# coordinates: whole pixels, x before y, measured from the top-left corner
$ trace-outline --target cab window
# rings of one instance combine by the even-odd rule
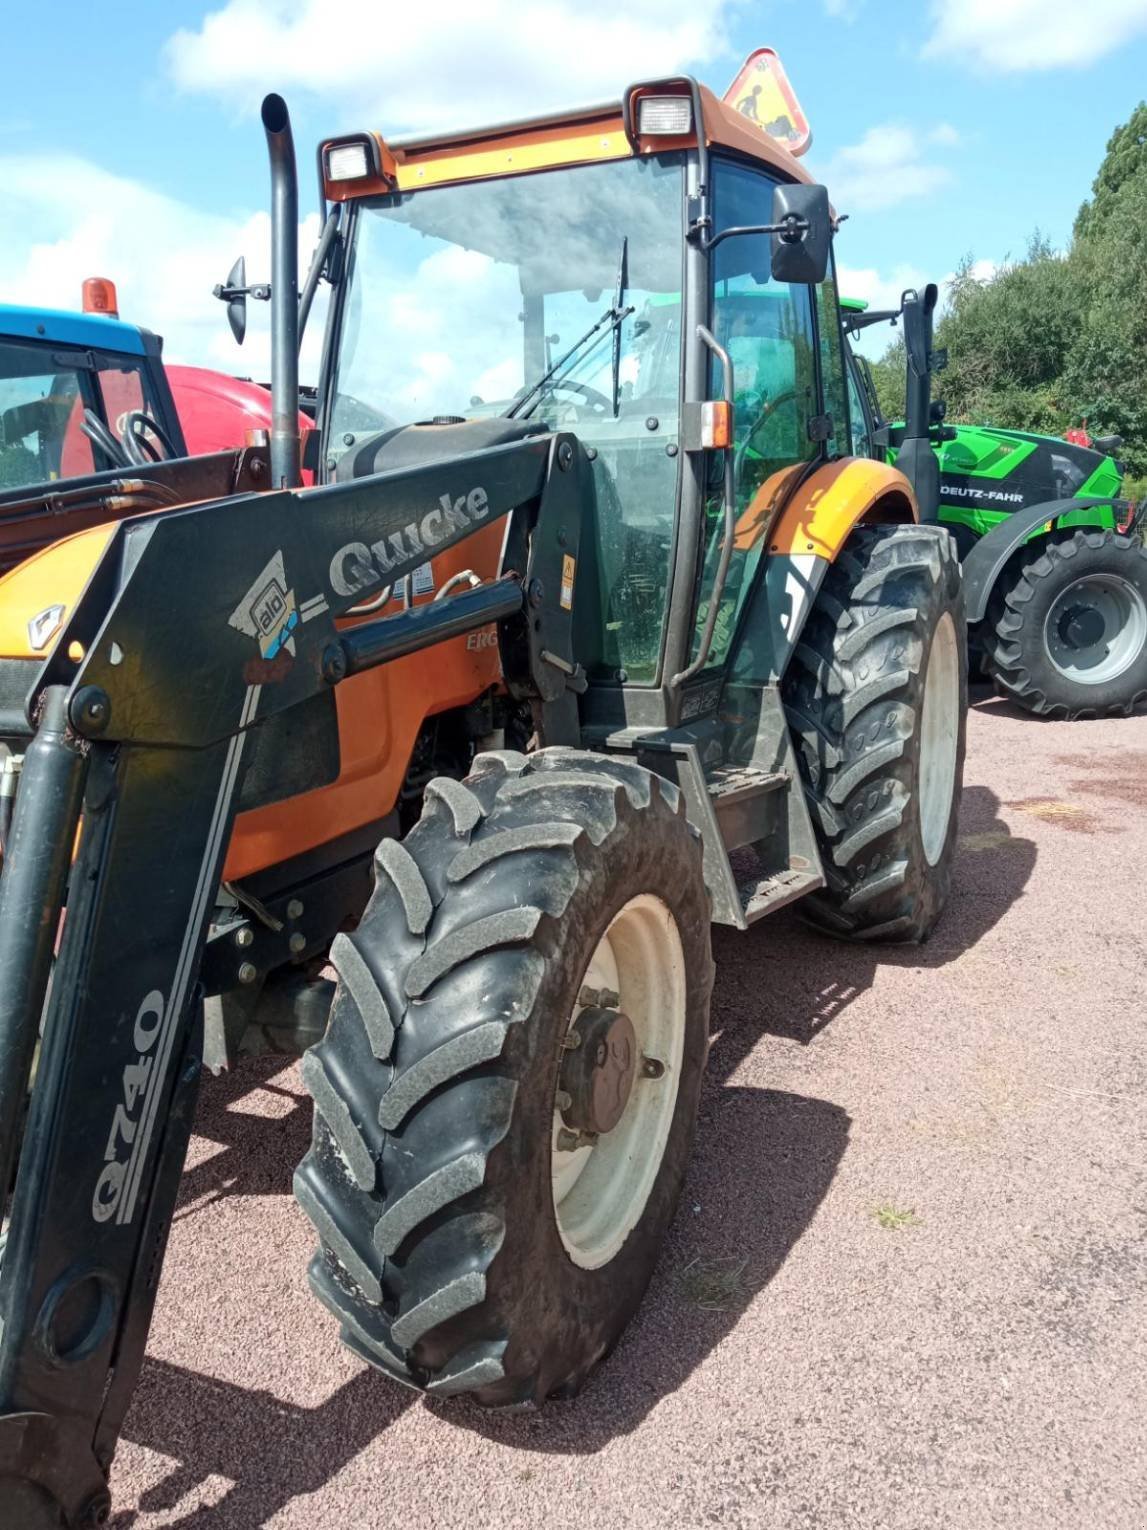
[[[15,488],[97,470],[90,441],[78,430],[84,408],[95,402],[88,377],[79,369],[65,365],[62,353],[53,353],[52,348],[7,341],[0,343],[0,488]]]
[[[847,367],[846,376],[849,403],[850,445],[851,456],[868,457],[874,455],[868,423],[855,365],[850,363]]]
[[[828,277],[817,289],[817,313],[824,409],[833,424],[828,443],[829,456],[839,456],[850,451],[850,414],[846,392],[844,350],[839,313],[839,302],[834,270],[830,269]]]
[[[727,239],[712,252],[712,328],[718,342],[729,352],[735,374],[734,463],[737,522],[729,571],[708,662],[723,664],[766,541],[771,505],[788,469],[815,456],[818,449],[808,432],[809,419],[818,413],[816,350],[810,288],[776,283],[771,276],[771,247],[768,235],[747,235]],[[774,183],[759,170],[719,159],[713,167],[716,229],[769,222]],[[693,651],[696,656],[724,538],[723,457],[715,452],[711,459],[706,501],[706,550],[699,591]],[[721,374],[715,362],[710,382],[710,397],[721,397]]]

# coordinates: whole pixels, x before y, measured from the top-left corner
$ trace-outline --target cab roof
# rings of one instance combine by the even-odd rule
[[[415,191],[439,184],[518,174],[561,166],[632,157],[696,145],[696,132],[679,137],[643,136],[631,140],[626,132],[624,102],[614,101],[463,130],[389,138],[374,133],[386,180],[368,177],[352,185],[328,185],[327,194],[335,200],[346,200],[390,190]],[[708,148],[726,148],[769,166],[785,179],[811,183],[813,177],[799,158],[703,85],[698,87],[705,138]],[[668,93],[680,94],[693,83],[677,78],[633,85],[625,95]],[[327,139],[321,149],[338,139]]]
[[[146,352],[142,331],[137,327],[120,320],[100,315],[79,313],[73,311],[0,304],[0,338],[47,341],[61,345],[144,356]]]

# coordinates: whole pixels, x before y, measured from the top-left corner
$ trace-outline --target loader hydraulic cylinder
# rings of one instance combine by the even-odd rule
[[[83,791],[86,758],[67,730],[67,692],[60,686],[46,690],[40,729],[27,750],[0,883],[0,1219],[4,1212],[20,1133],[24,1104],[50,970]]]

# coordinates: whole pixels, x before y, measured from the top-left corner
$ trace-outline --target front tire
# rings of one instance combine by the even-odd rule
[[[1018,563],[1009,566],[995,586],[981,630],[986,664],[998,694],[1036,715],[1069,719],[1130,714],[1147,696],[1147,549],[1140,541],[1108,530],[1076,529],[1071,535],[1045,539],[1027,548]]]
[[[783,694],[826,878],[826,888],[802,900],[801,909],[814,924],[850,939],[919,942],[930,934],[948,899],[963,767],[967,702],[966,639],[960,571],[954,545],[946,530],[935,526],[894,525],[856,528],[824,580],[784,683]]]
[[[439,1396],[467,1392],[486,1405],[526,1405],[573,1392],[613,1345],[644,1294],[676,1203],[689,1153],[705,1056],[713,970],[701,851],[676,788],[629,762],[567,750],[482,755],[465,782],[434,781],[421,819],[404,841],[380,845],[376,888],[355,935],[336,939],[331,955],[340,977],[326,1037],[304,1059],[304,1078],[315,1099],[314,1144],[296,1174],[296,1194],[322,1239],[311,1267],[312,1290],[339,1320],[348,1346],[401,1381]],[[617,1054],[608,1078],[593,1062]],[[620,1120],[610,1126],[608,1111],[625,1096]]]

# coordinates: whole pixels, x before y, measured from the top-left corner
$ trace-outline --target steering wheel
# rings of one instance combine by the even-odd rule
[[[584,383],[563,379],[559,379],[546,384],[546,391],[555,391],[562,389],[575,392],[582,396],[590,407],[601,413],[612,408],[612,404],[610,399],[600,391]]]
[[[123,447],[132,463],[138,466],[159,462],[178,455],[175,447],[163,427],[145,411],[129,411],[124,418],[120,437]],[[158,450],[155,444],[156,440],[164,450]]]
[[[757,433],[781,406],[797,399],[797,392],[794,387],[781,392],[773,399],[763,405],[757,418],[736,450],[735,459],[735,470],[739,473],[744,458],[750,450]]]

